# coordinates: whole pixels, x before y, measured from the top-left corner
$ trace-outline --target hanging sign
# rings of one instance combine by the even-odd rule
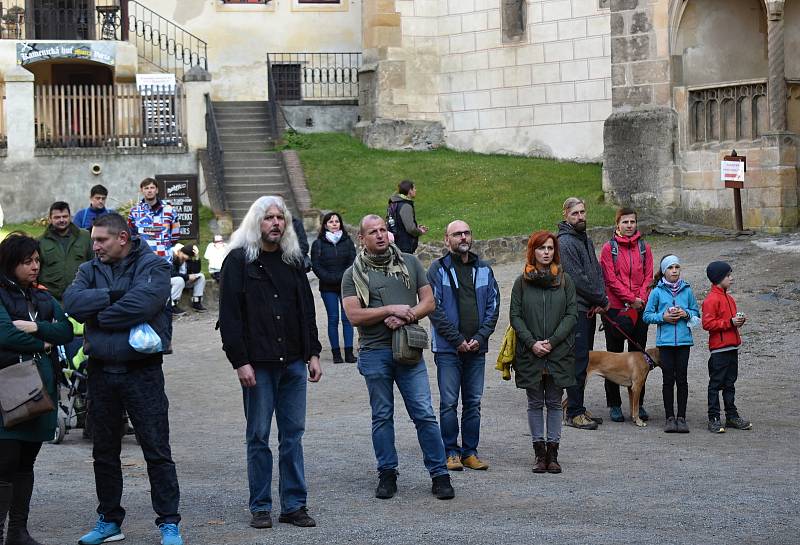
[[[81,42],[80,43],[72,42],[57,43],[51,42],[17,42],[16,47],[17,64],[27,65],[37,62],[58,59],[77,59],[91,61],[111,66],[115,65],[115,43],[108,41]]]

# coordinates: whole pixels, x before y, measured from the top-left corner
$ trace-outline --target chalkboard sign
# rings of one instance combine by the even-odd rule
[[[159,198],[172,205],[180,223],[180,239],[199,240],[199,220],[198,179],[197,175],[189,174],[172,174],[170,175],[156,175]]]

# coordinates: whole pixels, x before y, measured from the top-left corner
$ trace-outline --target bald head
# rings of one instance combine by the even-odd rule
[[[376,215],[373,214],[363,217],[359,225],[359,238],[368,253],[374,255],[382,254],[386,252],[389,246],[389,239],[387,230],[384,219]]]
[[[459,255],[466,261],[473,242],[471,229],[467,223],[462,220],[456,220],[447,225],[445,236],[445,244],[452,253]]]

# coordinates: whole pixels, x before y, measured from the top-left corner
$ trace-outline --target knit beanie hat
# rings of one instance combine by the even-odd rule
[[[721,261],[714,261],[707,266],[706,273],[708,278],[712,284],[719,284],[732,270],[731,266],[727,262]]]

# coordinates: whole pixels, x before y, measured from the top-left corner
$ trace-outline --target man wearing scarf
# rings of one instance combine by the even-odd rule
[[[372,438],[380,479],[374,496],[383,499],[392,498],[397,491],[398,457],[394,442],[394,405],[393,388],[396,383],[410,416],[414,422],[425,465],[432,479],[432,492],[438,499],[452,499],[454,494],[446,464],[445,450],[432,406],[427,370],[424,359],[413,365],[402,365],[393,360],[392,339],[393,331],[407,324],[416,323],[434,310],[434,298],[423,267],[413,255],[401,252],[395,245],[389,242],[388,233],[384,220],[377,215],[367,215],[360,222],[359,239],[362,245],[353,265],[345,271],[342,281],[343,306],[350,322],[359,329],[359,346],[358,369],[366,381],[372,412]]]

